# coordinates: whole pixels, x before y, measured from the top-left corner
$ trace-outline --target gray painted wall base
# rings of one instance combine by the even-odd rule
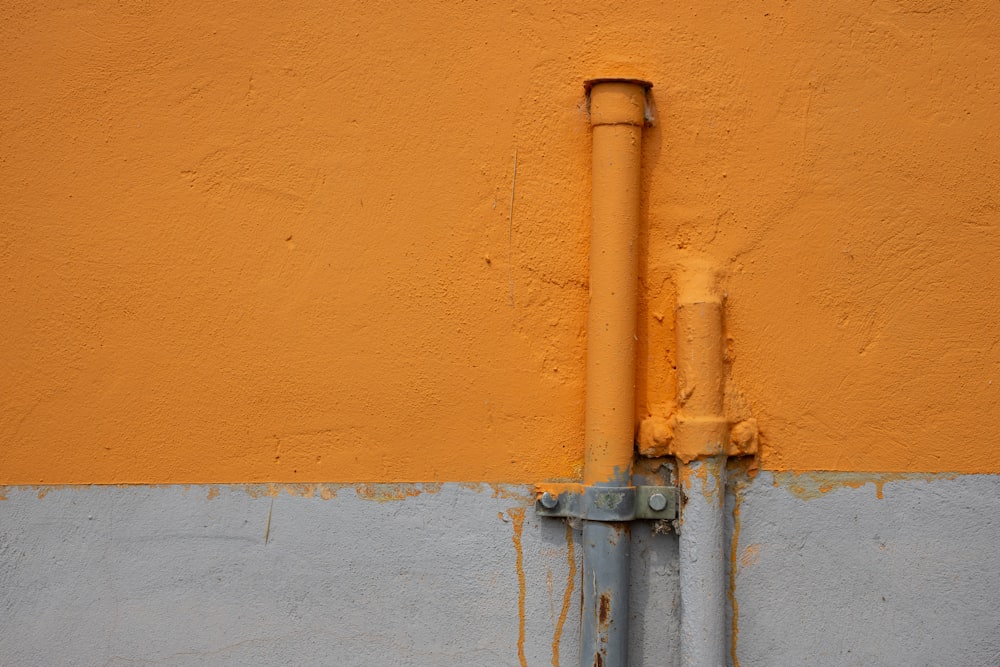
[[[511,509],[524,511],[522,554],[525,589],[523,651],[528,664],[550,665],[570,570],[565,522],[536,519],[525,487],[510,489],[519,498],[497,498],[493,490],[447,486],[400,500],[369,500],[347,487],[330,499],[281,495],[274,499],[267,544],[264,540],[271,497],[254,497],[243,487],[84,487],[51,489],[42,499],[36,489],[10,488],[0,506],[0,595],[4,619],[0,627],[0,665],[84,665],[519,665],[519,580]],[[649,632],[636,622],[635,643],[655,655],[669,651],[676,573],[675,540],[637,529],[637,552],[648,559],[635,568],[635,615],[656,614],[666,631]],[[576,580],[559,641],[560,665],[578,663],[580,583]],[[579,549],[574,549],[576,573],[580,574]]]
[[[880,500],[874,482],[854,489],[836,482],[856,484],[861,474],[824,475],[836,488],[816,494],[808,477],[779,479],[776,487],[765,473],[740,494],[735,596],[738,607],[737,659],[745,667],[760,665],[825,665],[870,667],[875,665],[993,667],[1000,665],[1000,484],[999,476],[922,477],[885,482]],[[804,484],[808,487],[793,494],[791,489]]]
[[[514,530],[517,511],[524,510],[521,550],[524,579],[523,654],[528,665],[550,665],[570,570],[565,523],[533,516],[528,489],[446,485],[398,500],[342,487],[333,499],[281,495],[274,499],[267,545],[264,539],[272,499],[241,487],[62,487],[40,496],[38,489],[8,488],[0,505],[0,665],[518,665],[521,612]],[[872,485],[809,494],[792,479],[762,474],[740,490],[735,585],[738,661],[743,665],[1000,665],[1000,525],[1000,476],[887,480],[881,500]],[[646,523],[633,526],[631,665],[677,665],[677,541],[674,535],[652,535]],[[576,577],[558,647],[561,666],[578,664],[580,549],[574,548]]]

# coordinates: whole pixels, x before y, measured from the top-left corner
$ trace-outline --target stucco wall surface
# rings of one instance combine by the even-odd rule
[[[536,519],[530,506],[530,487],[477,487],[447,484],[274,489],[242,486],[35,488],[6,488],[0,527],[0,663],[22,665],[235,665],[258,664],[384,665],[572,665],[578,664],[580,562],[579,535],[559,520]],[[1000,570],[997,559],[1000,476],[868,476],[821,474],[811,477],[762,473],[752,480],[735,477],[729,502],[733,665],[995,666],[1000,658]],[[638,525],[632,530],[631,665],[678,665],[677,539]]]
[[[579,662],[580,554],[574,535],[562,521],[538,520],[530,507],[528,487],[406,486],[298,489],[273,495],[267,487],[105,487],[7,490],[0,527],[0,664],[25,666],[100,665],[574,665]],[[676,654],[676,536],[654,534],[640,525],[633,534],[632,643],[636,665],[662,664],[660,657]]]
[[[653,125],[645,134],[637,419],[662,410],[673,399],[673,268],[699,257],[726,275],[734,377],[762,428],[765,469],[996,472],[1000,466],[982,426],[996,420],[1000,338],[995,329],[1000,232],[997,222],[1000,15],[992,3],[915,0],[765,2],[366,2],[345,6],[306,1],[207,5],[184,0],[170,3],[6,2],[0,14],[0,248],[0,481],[7,484],[426,481],[533,482],[581,475],[590,140],[583,80],[603,75],[651,79]]]
[[[0,538],[0,664],[267,664],[530,665],[578,663],[580,562],[574,529],[533,516],[531,483],[581,478],[590,170],[587,78],[621,76],[652,80],[643,148],[636,420],[667,414],[674,400],[674,284],[683,266],[712,267],[726,296],[727,411],[758,420],[761,435],[756,478],[736,474],[729,497],[731,660],[734,665],[1000,665],[1000,567],[996,554],[1000,464],[988,428],[1000,418],[1000,296],[1000,193],[1000,13],[987,0],[861,0],[745,3],[465,2],[265,3],[15,2],[0,7]],[[677,539],[633,527],[632,665],[677,664]]]
[[[1000,538],[1000,477],[983,475],[886,478],[828,474],[808,478],[763,474],[728,499],[736,510],[730,580],[736,635],[734,654],[740,665],[825,665],[843,667],[956,665],[991,667],[1000,663],[1000,561],[997,549]]]

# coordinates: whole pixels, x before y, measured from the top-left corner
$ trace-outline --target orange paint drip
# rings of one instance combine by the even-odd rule
[[[568,567],[567,584],[564,594],[562,608],[556,626],[552,644],[552,667],[559,667],[559,649],[564,626],[570,609],[575,588],[576,565],[575,556],[575,547],[572,532],[572,528],[567,522],[566,527],[567,559]]]
[[[692,489],[692,475],[700,482],[701,493],[709,503],[723,503],[725,495],[719,487],[717,481],[719,477],[721,467],[726,465],[726,461],[720,457],[708,457],[700,460],[700,465],[682,464],[677,467],[677,475],[680,486],[686,497]]]
[[[507,513],[513,523],[513,529],[512,540],[515,548],[516,556],[515,566],[518,578],[519,591],[518,604],[519,623],[518,646],[518,656],[522,667],[527,667],[524,645],[525,639],[525,626],[526,580],[523,565],[523,553],[522,538],[525,510],[522,506],[508,509]]]
[[[685,492],[690,490],[691,482],[691,470],[690,466],[683,465],[685,466],[677,466],[677,472],[678,484]]]
[[[707,500],[711,502],[717,494],[715,489],[711,488],[709,484],[708,471],[708,467],[707,462],[703,462],[702,465],[696,467],[695,474],[701,483],[700,485],[704,496]]]

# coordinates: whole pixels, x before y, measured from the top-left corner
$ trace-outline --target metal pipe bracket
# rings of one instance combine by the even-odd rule
[[[546,484],[536,499],[535,508],[537,516],[557,518],[577,518],[591,521],[612,522],[627,522],[635,520],[673,520],[677,518],[679,495],[676,486],[593,486]]]

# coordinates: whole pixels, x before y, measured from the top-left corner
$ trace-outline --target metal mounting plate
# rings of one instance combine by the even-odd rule
[[[546,485],[546,489],[536,501],[535,509],[538,516],[560,518],[580,518],[592,521],[615,522],[626,522],[634,520],[672,520],[678,517],[678,490],[671,486],[633,486],[607,487],[571,485]]]

